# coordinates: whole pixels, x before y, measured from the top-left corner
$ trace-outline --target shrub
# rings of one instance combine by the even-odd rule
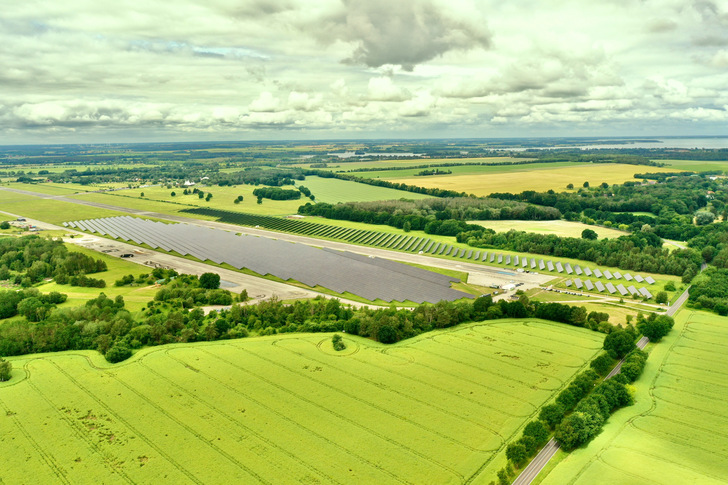
[[[106,352],[105,357],[108,362],[112,363],[116,363],[120,362],[129,358],[132,354],[131,348],[126,344],[122,342],[117,342]]]
[[[346,345],[343,341],[342,337],[338,334],[334,334],[332,337],[332,343],[334,350],[339,351],[345,350],[346,349]]]

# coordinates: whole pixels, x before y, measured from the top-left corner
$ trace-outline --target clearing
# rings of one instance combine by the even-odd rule
[[[544,234],[552,234],[562,237],[570,237],[581,238],[582,231],[586,229],[590,229],[596,232],[600,239],[607,238],[614,238],[629,234],[629,232],[622,231],[615,229],[598,226],[589,225],[578,222],[565,221],[561,220],[544,221],[502,220],[498,221],[468,221],[468,223],[478,225],[495,230],[497,232],[507,232],[511,230],[530,232]]]

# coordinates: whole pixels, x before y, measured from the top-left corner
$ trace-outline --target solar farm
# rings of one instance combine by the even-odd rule
[[[370,300],[428,302],[449,301],[472,296],[466,293],[451,289],[451,284],[459,279],[384,259],[368,257],[348,252],[324,249],[267,238],[247,235],[239,236],[230,232],[185,224],[168,224],[127,216],[117,217],[67,222],[65,226],[118,239],[191,256],[203,261],[208,260],[218,264],[226,263],[238,269],[245,268],[261,275],[271,275],[284,280],[295,280],[312,287],[319,286],[341,293],[351,293]]]

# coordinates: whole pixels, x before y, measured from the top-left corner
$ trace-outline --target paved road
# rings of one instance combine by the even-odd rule
[[[512,485],[529,485],[536,477],[550,460],[556,453],[560,447],[556,441],[552,438],[541,450],[515,480]],[[621,370],[624,360],[623,358],[605,378],[604,380],[608,380],[618,374]],[[639,349],[643,349],[650,340],[646,337],[642,337],[636,344]]]
[[[689,296],[689,291],[690,287],[688,287],[680,297],[676,300],[674,304],[669,307],[666,313],[669,316],[673,316],[681,307],[687,300]]]
[[[405,262],[418,264],[469,273],[468,283],[482,286],[501,285],[513,282],[523,284],[518,288],[524,290],[537,287],[553,279],[554,276],[534,273],[519,273],[512,269],[438,258],[430,256],[394,251],[320,239],[219,222],[194,219],[185,217],[127,208],[113,205],[65,197],[65,196],[45,194],[19,189],[0,187],[0,189],[37,197],[84,205],[141,216],[153,217],[158,219],[197,225],[240,233],[261,236],[319,247],[323,247]]]

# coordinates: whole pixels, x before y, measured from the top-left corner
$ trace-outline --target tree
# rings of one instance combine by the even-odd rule
[[[143,197],[145,197],[145,193],[143,192],[141,192],[140,196]]]
[[[130,347],[125,343],[121,342],[117,342],[106,352],[105,357],[107,361],[111,363],[115,363],[120,362],[129,358],[132,354]]]
[[[12,363],[0,357],[0,381],[8,381],[11,377],[12,367]]]
[[[606,353],[602,353],[597,357],[590,363],[590,367],[600,375],[605,376],[611,369],[614,364],[614,359]]]
[[[218,289],[220,285],[220,278],[219,274],[213,273],[207,272],[209,273],[204,273],[199,277],[200,287],[207,289]]]
[[[569,183],[567,186],[567,189],[574,189],[574,185],[573,183]]]
[[[397,337],[396,330],[392,326],[388,325],[384,325],[378,329],[377,338],[381,343],[389,344],[387,343],[393,343],[397,341]]]
[[[589,188],[589,183],[590,182],[586,181],[583,183],[583,187],[585,188]]]
[[[257,204],[262,204],[263,198],[262,196],[257,196]]]
[[[587,442],[589,438],[589,434],[586,417],[584,413],[574,412],[563,420],[556,430],[554,437],[561,447],[563,447],[566,451],[570,451]]]
[[[539,419],[548,425],[552,429],[561,422],[564,416],[565,412],[563,406],[557,403],[552,403],[554,404],[547,405],[542,408],[539,414]]]
[[[609,184],[605,182],[604,182],[599,186],[604,189],[605,189],[609,188]]]
[[[403,225],[403,231],[406,232],[410,232],[411,230],[411,223],[408,221],[406,221]]]
[[[655,296],[655,302],[659,304],[667,304],[668,302],[668,296],[666,292],[664,291],[659,291]]]
[[[524,429],[523,436],[529,436],[533,438],[535,444],[536,450],[542,446],[548,441],[549,431],[546,425],[543,421],[535,420],[528,423]]]
[[[612,358],[621,359],[636,347],[634,341],[634,337],[628,332],[621,330],[617,330],[606,336],[603,345],[604,350],[606,350]]]
[[[506,449],[506,455],[507,459],[511,461],[516,467],[520,467],[524,463],[528,456],[526,448],[522,443],[516,442],[508,445]]]
[[[711,224],[715,219],[715,214],[709,211],[702,210],[695,213],[695,224],[699,226]]]
[[[177,196],[176,195],[176,192],[172,191],[170,195],[173,197]]]
[[[637,327],[639,331],[653,342],[659,342],[663,337],[667,335],[674,325],[674,321],[670,316],[653,314],[648,318],[637,323]]]
[[[664,289],[667,291],[676,291],[675,283],[671,281],[670,281],[666,283]]]
[[[1,222],[0,223],[0,229],[4,229],[3,230],[11,228],[10,227],[10,225],[8,221],[3,221]]]
[[[342,337],[338,334],[334,334],[332,337],[332,343],[334,350],[339,351],[345,350],[346,349],[346,345],[343,341]]]
[[[598,235],[594,230],[587,228],[582,231],[581,235],[582,239],[593,240],[594,240],[598,239]]]

